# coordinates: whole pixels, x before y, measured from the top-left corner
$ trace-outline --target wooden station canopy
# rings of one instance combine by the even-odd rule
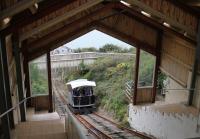
[[[195,46],[196,42],[197,27],[200,14],[198,6],[200,5],[198,2],[192,0],[183,2],[182,0],[178,1],[172,0],[126,0],[122,1],[116,0],[0,0],[1,7],[0,8],[1,34],[6,35],[13,33],[19,34],[19,38],[22,43],[21,49],[26,53],[28,59],[31,60],[46,53],[46,52],[62,45],[94,29],[99,30],[133,45],[153,54],[156,55],[157,51],[156,46],[160,33],[176,38],[185,40]]]

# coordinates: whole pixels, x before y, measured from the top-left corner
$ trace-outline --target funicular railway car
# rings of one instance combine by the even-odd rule
[[[97,86],[95,85],[97,84],[93,81],[89,81],[86,79],[80,79],[72,81],[71,81],[67,83],[68,93],[68,101],[70,109],[75,113],[89,113],[93,112],[96,108],[95,107],[95,96],[93,91],[93,87]]]

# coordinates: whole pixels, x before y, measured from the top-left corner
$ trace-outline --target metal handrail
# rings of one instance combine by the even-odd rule
[[[182,88],[178,89],[170,88],[171,89],[163,88],[158,90],[163,90],[172,91],[170,90],[174,91],[172,90],[177,91],[200,91],[200,89],[198,89],[194,88],[196,89],[184,88],[180,89]]]
[[[6,111],[0,115],[0,119],[6,115],[10,112],[17,108],[18,107],[24,102],[29,99],[32,98],[36,97],[36,95],[32,96],[31,96],[24,99],[11,108]]]

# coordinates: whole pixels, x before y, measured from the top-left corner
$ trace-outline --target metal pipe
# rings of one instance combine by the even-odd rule
[[[14,110],[27,100],[36,96],[30,96],[32,97],[28,97],[24,99],[11,108],[6,111],[0,115],[0,118],[4,117],[6,115],[10,112]]]

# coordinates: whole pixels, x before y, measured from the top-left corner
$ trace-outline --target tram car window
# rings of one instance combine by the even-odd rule
[[[67,83],[68,91],[68,102],[70,107],[74,113],[88,113],[92,112],[96,109],[95,106],[95,96],[93,92],[93,87],[97,86],[95,85],[97,84],[93,81],[89,81],[86,79],[80,79],[72,81],[71,81]]]

